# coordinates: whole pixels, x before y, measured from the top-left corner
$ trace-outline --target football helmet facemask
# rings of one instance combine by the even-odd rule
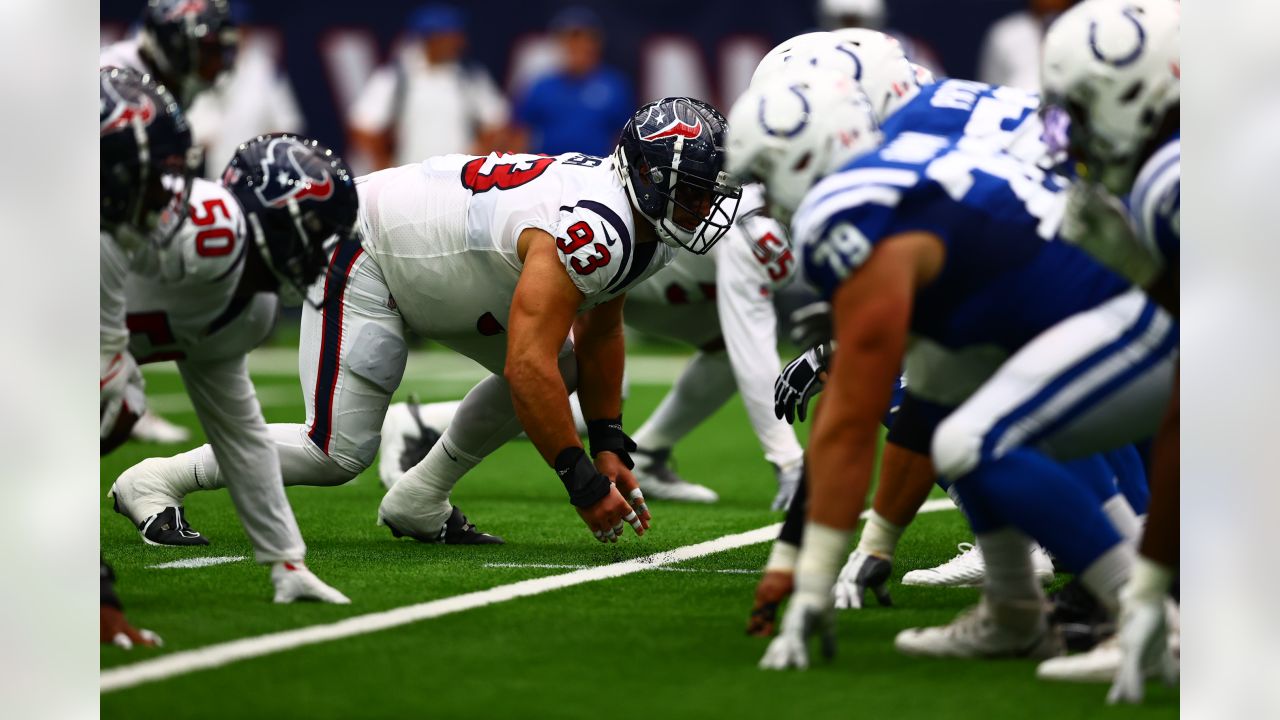
[[[652,224],[659,238],[668,245],[682,247],[696,254],[705,254],[732,226],[741,195],[741,186],[724,170],[726,126],[725,117],[707,103],[687,97],[668,97],[641,106],[625,126],[614,154],[615,167],[634,208]]]
[[[162,250],[168,247],[187,215],[187,203],[193,179],[201,162],[201,152],[192,146],[191,132],[185,115],[173,95],[149,76],[127,69],[113,67],[100,69],[100,226],[130,252],[151,248]]]
[[[306,290],[327,267],[325,248],[331,238],[352,243],[358,210],[358,200],[352,172],[344,161],[330,149],[315,141],[287,134],[272,134],[258,137],[241,145],[223,173],[222,184],[229,189],[241,205],[260,256],[276,277],[281,300],[287,304],[299,305],[306,295]]]

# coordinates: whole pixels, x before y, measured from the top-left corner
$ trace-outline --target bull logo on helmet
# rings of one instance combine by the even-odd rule
[[[290,200],[297,202],[308,199],[325,200],[333,195],[334,183],[328,171],[321,171],[322,177],[318,178],[312,177],[299,161],[298,156],[307,152],[306,148],[293,138],[277,138],[268,145],[265,156],[260,162],[263,178],[263,184],[255,189],[255,193],[264,206],[276,208],[287,206]]]
[[[700,117],[695,120],[695,124],[691,125],[676,117],[667,125],[661,129],[647,135],[642,136],[641,139],[648,142],[652,142],[671,137],[683,137],[689,139],[697,138],[702,132],[702,122]]]
[[[150,125],[155,118],[157,113],[155,104],[147,94],[141,92],[136,99],[127,99],[122,95],[109,83],[104,82],[103,86],[115,101],[114,105],[100,121],[100,136],[106,135],[136,122],[144,127]]]

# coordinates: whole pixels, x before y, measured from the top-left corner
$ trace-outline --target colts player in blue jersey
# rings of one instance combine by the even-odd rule
[[[1073,184],[1063,235],[1143,286],[1174,315],[1178,313],[1180,221],[1180,114],[1179,5],[1171,0],[1088,0],[1064,14],[1050,29],[1045,42],[1042,71],[1047,103],[1069,117],[1069,149],[1083,168],[1082,178]],[[1177,387],[1153,446],[1152,489],[1149,515],[1134,570],[1122,593],[1117,639],[1088,653],[1043,663],[1037,674],[1048,679],[1113,681],[1108,701],[1141,701],[1147,676],[1173,681],[1178,667],[1169,647],[1177,632],[1168,631],[1174,608],[1166,609],[1166,599],[1179,562],[1179,418]]]
[[[839,349],[832,361],[826,401],[817,415],[808,458],[812,500],[796,574],[796,591],[780,633],[761,662],[767,668],[807,665],[806,637],[830,627],[831,587],[868,487],[879,419],[904,356],[913,392],[935,404],[957,406],[974,394],[1002,363],[1058,323],[1099,306],[1120,305],[1093,321],[1105,331],[1136,322],[1150,332],[1132,334],[1163,367],[1169,366],[1176,336],[1171,321],[1125,282],[1077,249],[1054,240],[1064,204],[1062,181],[1016,158],[985,137],[957,138],[905,130],[876,150],[880,139],[859,92],[848,79],[816,72],[808,79],[789,77],[739,101],[756,102],[761,141],[736,147],[730,134],[730,163],[743,174],[763,179],[771,196],[814,166],[817,177],[831,175],[808,191],[793,221],[793,237],[802,253],[805,275],[831,300]],[[1122,538],[1100,506],[1115,495],[1114,485],[1087,487],[1052,460],[1032,469],[1041,477],[1025,479],[1034,492],[977,477],[959,463],[979,459],[957,452],[941,456],[934,450],[935,467],[955,480],[988,560],[987,592],[981,606],[940,631],[908,632],[897,641],[903,651],[960,656],[1049,655],[1058,651],[1042,611],[1043,597],[1032,573],[1027,535],[1033,536],[1085,577],[1100,558],[1121,577],[1127,568]],[[1063,454],[1096,439],[1070,422],[1036,443],[1061,442]],[[1074,350],[1099,349],[1096,338],[1079,335]],[[1128,356],[1119,355],[1105,369],[1112,373],[1129,368]],[[1082,546],[1066,535],[1089,537]]]

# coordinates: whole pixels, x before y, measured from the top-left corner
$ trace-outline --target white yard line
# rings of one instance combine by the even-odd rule
[[[608,565],[579,569],[566,573],[521,581],[475,592],[348,618],[334,623],[313,626],[221,643],[105,670],[100,673],[100,692],[108,692],[318,643],[371,633],[433,618],[596,581],[620,577],[716,553],[769,541],[775,538],[780,527],[779,523],[752,530]],[[937,499],[925,503],[920,513],[934,512],[955,507],[949,499]]]
[[[247,559],[247,556],[212,556],[210,557],[199,557],[189,558],[147,566],[150,569],[193,569],[237,562]]]
[[[703,568],[689,568],[662,566],[656,566],[648,569],[656,571],[702,573],[739,574],[759,574],[759,568],[754,569],[734,568],[721,569]],[[533,563],[485,563],[482,567],[491,568],[530,568],[553,569],[582,569],[595,567],[590,565],[569,564]]]

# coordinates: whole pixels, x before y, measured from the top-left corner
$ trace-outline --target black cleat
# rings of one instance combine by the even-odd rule
[[[182,506],[171,506],[152,516],[138,526],[144,542],[151,545],[166,546],[187,546],[208,545],[209,541],[200,533],[191,528],[185,521]]]
[[[1049,617],[1050,625],[1057,627],[1062,636],[1067,649],[1071,652],[1086,652],[1115,632],[1115,625],[1103,607],[1076,577],[1051,596],[1052,610]]]
[[[454,506],[450,515],[445,524],[435,537],[420,536],[409,532],[402,532],[383,517],[382,521],[396,538],[409,537],[424,543],[437,544],[477,545],[488,544],[506,544],[501,537],[481,532],[472,524],[468,520],[458,507]]]

